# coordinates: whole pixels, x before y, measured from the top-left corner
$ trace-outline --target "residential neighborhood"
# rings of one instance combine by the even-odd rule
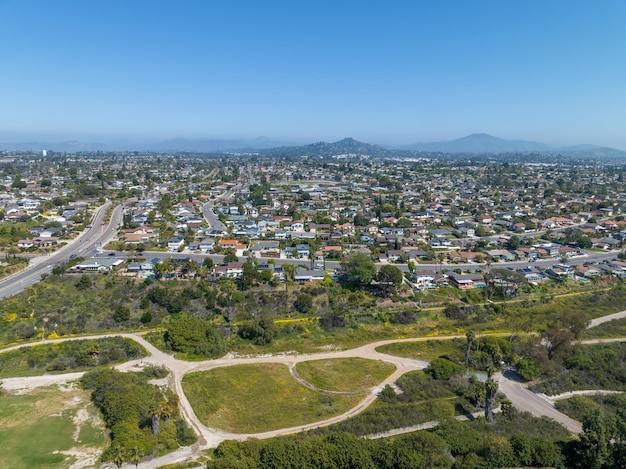
[[[378,265],[395,264],[423,287],[420,264],[437,265],[450,284],[463,289],[481,287],[484,283],[447,275],[450,271],[472,273],[480,266],[495,266],[499,263],[528,262],[529,267],[517,268],[532,282],[558,278],[586,279],[599,275],[621,275],[619,266],[610,265],[580,268],[533,268],[534,262],[545,261],[566,265],[593,252],[620,252],[626,235],[626,221],[622,215],[626,200],[622,172],[573,164],[504,163],[495,165],[447,163],[439,160],[401,161],[378,160],[364,156],[305,159],[298,164],[273,158],[239,157],[224,164],[194,156],[185,161],[164,155],[157,164],[148,155],[82,156],[55,156],[63,164],[52,164],[33,155],[5,154],[4,192],[0,193],[2,224],[0,230],[14,236],[3,244],[12,253],[43,255],[59,247],[89,226],[91,213],[107,200],[124,202],[123,222],[115,238],[101,249],[138,254],[148,251],[231,256],[234,264],[253,258],[257,266],[266,266],[268,261],[309,261],[308,270],[322,269],[333,275],[340,261],[353,253],[368,253]],[[212,277],[241,275],[240,270],[227,264],[213,266]],[[146,276],[152,269],[147,264],[138,270],[134,264],[129,270]],[[271,270],[277,278],[283,278],[281,269]],[[213,215],[214,223],[209,223],[207,212]],[[428,282],[429,288],[443,283]]]

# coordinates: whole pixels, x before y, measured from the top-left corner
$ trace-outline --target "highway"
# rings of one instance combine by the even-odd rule
[[[100,244],[104,245],[107,241],[115,235],[122,218],[122,206],[118,206],[113,209],[109,223],[104,221],[105,214],[111,203],[109,202],[97,209],[92,222],[92,227],[87,229],[61,249],[49,255],[32,258],[27,268],[0,281],[0,299],[19,293],[28,287],[40,281],[42,274],[47,274],[51,272],[54,266],[68,261],[72,255],[85,256],[95,253]]]

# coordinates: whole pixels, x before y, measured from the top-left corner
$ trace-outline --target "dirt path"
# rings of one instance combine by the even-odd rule
[[[618,394],[622,394],[622,391],[606,390],[581,390],[577,391],[573,391],[560,394],[552,396],[545,396],[546,399],[552,402],[568,399],[575,396],[597,396]]]
[[[292,377],[301,385],[313,391],[321,393],[330,395],[345,396],[353,396],[358,395],[363,393],[363,391],[348,392],[344,391],[335,391],[323,389],[318,387],[307,381],[298,373],[295,365],[289,365],[289,371]]]
[[[429,363],[425,361],[389,355],[375,351],[379,346],[394,343],[466,338],[462,335],[385,340],[364,345],[355,349],[308,354],[281,354],[252,357],[237,357],[227,356],[219,359],[200,362],[188,362],[176,359],[172,356],[163,352],[147,341],[138,333],[114,333],[82,337],[48,340],[14,346],[1,350],[7,351],[44,343],[56,343],[69,340],[84,340],[115,336],[131,338],[141,344],[148,352],[149,356],[143,359],[125,363],[115,367],[122,371],[130,371],[146,364],[165,366],[170,372],[169,385],[180,398],[180,410],[181,414],[198,435],[198,442],[190,447],[185,447],[153,460],[140,463],[138,469],[150,469],[177,462],[193,459],[200,451],[215,447],[222,441],[229,439],[244,440],[252,437],[262,439],[301,432],[337,423],[361,413],[371,405],[385,385],[392,385],[401,376],[410,371],[424,369]],[[369,390],[356,406],[343,414],[325,420],[303,425],[254,434],[236,434],[206,427],[196,416],[182,388],[182,379],[188,373],[194,371],[205,371],[220,367],[245,364],[282,363],[293,369],[297,363],[312,360],[355,357],[383,361],[396,365],[396,370],[377,386]],[[523,411],[527,411],[537,416],[547,416],[553,418],[574,433],[579,433],[583,430],[581,424],[559,412],[549,402],[527,389],[513,376],[499,376],[500,390],[510,399],[514,406]],[[2,379],[4,389],[16,390],[55,384],[63,384],[79,378],[84,373],[68,373],[70,374]],[[599,318],[595,325],[620,317],[626,317],[626,311]],[[618,339],[597,339],[581,343],[592,343],[626,341],[626,337]]]

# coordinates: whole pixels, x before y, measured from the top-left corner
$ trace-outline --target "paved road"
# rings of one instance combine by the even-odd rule
[[[610,321],[618,319],[626,318],[626,311],[623,311],[619,312],[593,319],[589,322],[588,328],[591,328]]]
[[[209,225],[211,229],[218,230],[223,232],[227,232],[227,227],[220,221],[218,216],[213,209],[214,207],[214,203],[215,202],[211,201],[204,204],[202,208],[202,212],[205,219]]]
[[[94,252],[100,243],[104,244],[114,236],[122,218],[122,210],[120,206],[116,207],[112,212],[111,219],[108,223],[103,224],[105,214],[110,202],[97,209],[93,222],[92,227],[81,233],[76,239],[71,241],[64,247],[48,256],[41,256],[31,259],[29,266],[25,269],[0,281],[0,298],[11,296],[38,282],[43,274],[49,273],[55,265],[65,262],[69,259],[71,255],[84,256]]]
[[[428,337],[388,340],[371,343],[354,349],[311,354],[280,354],[268,356],[243,357],[239,358],[230,356],[219,359],[199,362],[188,362],[177,359],[161,351],[145,340],[140,334],[130,333],[115,333],[81,337],[48,340],[9,347],[1,351],[7,351],[43,343],[56,343],[69,340],[80,340],[114,336],[128,337],[140,343],[150,354],[140,362],[165,366],[170,372],[169,385],[179,397],[181,414],[198,435],[198,442],[191,447],[182,448],[167,455],[139,464],[140,468],[147,469],[155,468],[190,458],[202,450],[215,447],[222,441],[227,439],[244,440],[250,438],[267,438],[300,432],[336,423],[356,415],[369,407],[385,385],[395,383],[399,377],[408,372],[425,368],[429,362],[383,354],[375,350],[379,347],[391,343],[436,340],[448,340],[465,336],[450,336]],[[310,360],[357,357],[388,362],[396,366],[396,371],[377,386],[371,389],[358,404],[347,412],[329,419],[299,426],[254,434],[236,434],[206,427],[195,414],[182,388],[182,379],[188,372],[209,370],[221,367],[245,364],[280,363],[292,368],[298,363]],[[558,411],[551,402],[528,390],[519,380],[516,374],[509,371],[497,376],[500,389],[516,408],[534,415],[551,417],[574,433],[580,433],[583,429],[581,424]],[[64,383],[78,378],[82,373],[39,377],[11,378],[4,379],[4,387],[8,389],[22,389],[45,385]],[[139,360],[117,365],[118,369],[125,371],[137,369]],[[616,339],[599,339],[582,342],[590,343],[626,341],[626,337]],[[615,319],[616,313],[605,317]]]
[[[215,199],[210,201],[206,203],[202,206],[202,212],[203,216],[211,228],[211,229],[218,230],[223,232],[227,232],[227,227],[220,221],[218,216],[214,210],[214,206],[215,202],[221,199],[227,199],[231,197],[242,185],[237,185],[232,188],[216,197]]]
[[[573,433],[577,434],[582,432],[582,424],[572,419],[566,415],[560,412],[549,402],[526,388],[521,382],[517,374],[511,371],[507,371],[497,376],[500,391],[503,392],[516,408],[522,411],[528,412],[538,417],[546,416],[552,418]]]

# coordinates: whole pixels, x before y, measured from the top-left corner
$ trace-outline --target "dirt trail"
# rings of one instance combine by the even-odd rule
[[[356,415],[368,408],[374,401],[385,385],[391,385],[401,376],[410,371],[424,369],[429,363],[425,361],[389,355],[375,351],[378,347],[392,343],[434,341],[466,337],[461,335],[384,340],[368,344],[349,350],[333,351],[310,354],[282,354],[242,358],[227,356],[219,359],[200,362],[188,362],[176,359],[172,356],[163,352],[147,341],[138,333],[115,333],[63,339],[45,340],[34,343],[16,345],[2,350],[6,351],[46,343],[56,343],[69,340],[81,340],[115,336],[131,338],[141,344],[148,351],[149,356],[143,359],[116,365],[117,370],[129,371],[146,364],[165,366],[170,372],[169,385],[179,397],[181,414],[195,431],[199,438],[196,444],[190,447],[185,447],[161,457],[138,464],[138,469],[150,469],[177,462],[193,459],[202,450],[213,448],[226,439],[244,440],[252,437],[261,439],[296,433],[340,422]],[[353,408],[343,414],[321,421],[299,426],[252,434],[236,434],[206,427],[199,421],[182,389],[182,379],[188,373],[194,371],[205,371],[220,367],[245,364],[282,363],[293,369],[297,363],[312,360],[354,357],[383,361],[396,365],[396,370],[377,386],[369,390],[361,401]],[[500,389],[519,410],[528,411],[537,416],[547,416],[553,418],[574,433],[579,433],[583,430],[581,424],[559,412],[548,402],[526,388],[512,377],[500,375],[499,379]],[[66,383],[79,378],[84,373],[69,373],[62,375],[49,375],[34,377],[11,378],[3,379],[2,385],[5,389],[16,390]],[[589,327],[626,316],[626,311],[599,318],[596,318]],[[618,339],[599,339],[581,342],[592,343],[626,341],[626,337]]]

